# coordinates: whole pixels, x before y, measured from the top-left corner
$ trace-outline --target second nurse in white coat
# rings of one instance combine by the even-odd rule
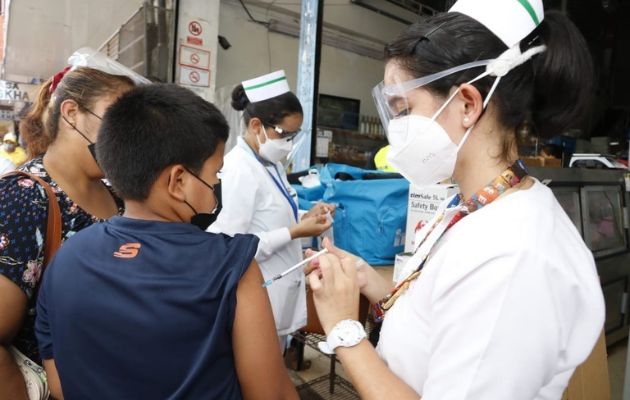
[[[242,233],[256,234],[260,239],[256,259],[266,280],[300,262],[303,258],[301,243],[296,239],[319,235],[329,228],[331,224],[325,214],[334,212],[334,207],[320,202],[307,213],[299,212],[295,192],[288,183],[282,163],[292,149],[293,139],[299,132],[303,119],[302,107],[297,97],[290,90],[283,71],[278,71],[244,82],[235,88],[232,95],[232,106],[243,113],[246,130],[235,146],[225,157],[221,173],[223,209],[209,231],[229,234]],[[306,322],[305,278],[302,273],[296,272],[274,282],[268,290],[276,325],[282,348],[286,347],[286,336],[304,326]]]

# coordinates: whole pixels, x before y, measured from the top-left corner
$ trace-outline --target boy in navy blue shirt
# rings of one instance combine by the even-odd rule
[[[39,295],[36,331],[52,394],[55,398],[78,399],[181,399],[298,398],[281,360],[269,299],[262,286],[262,276],[254,258],[258,239],[250,235],[225,236],[207,233],[203,230],[215,219],[219,203],[215,194],[228,132],[226,120],[215,107],[188,90],[174,85],[150,85],[135,89],[121,97],[105,114],[96,145],[97,160],[115,190],[125,201],[126,210],[124,215],[86,229],[67,240],[47,269]]]

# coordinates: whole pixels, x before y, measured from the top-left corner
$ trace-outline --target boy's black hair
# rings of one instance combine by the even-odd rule
[[[169,166],[181,164],[197,174],[206,160],[214,154],[219,143],[227,141],[229,128],[225,118],[216,107],[187,89],[171,84],[153,84],[138,87],[126,93],[110,107],[104,115],[97,139],[96,150],[97,160],[105,175],[118,195],[125,199],[141,201],[147,198],[151,188],[160,173]]]

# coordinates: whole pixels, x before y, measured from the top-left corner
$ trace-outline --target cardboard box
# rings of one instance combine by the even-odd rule
[[[412,185],[410,186],[408,203],[404,253],[413,252],[413,243],[416,231],[433,218],[440,204],[448,197],[458,192],[458,186],[451,184],[437,184],[419,188]]]
[[[561,168],[562,166],[562,160],[557,158],[546,158],[544,162],[544,166],[546,167],[557,168]]]
[[[602,333],[595,346],[591,354],[583,364],[576,369],[561,400],[610,400],[610,391],[606,347],[604,334]]]
[[[545,167],[562,168],[562,162],[559,158],[547,157],[537,156],[539,157],[523,157],[522,159],[525,165],[531,167]]]

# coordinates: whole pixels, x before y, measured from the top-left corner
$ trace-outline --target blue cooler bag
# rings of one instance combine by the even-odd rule
[[[321,184],[326,187],[323,197],[323,201],[337,205],[334,222],[334,233],[335,245],[361,257],[371,265],[393,265],[395,255],[402,252],[404,247],[409,184],[406,179],[362,179],[367,173],[373,177],[380,172],[338,164],[327,164],[320,172]],[[340,180],[335,178],[340,171],[345,178],[354,180]]]

